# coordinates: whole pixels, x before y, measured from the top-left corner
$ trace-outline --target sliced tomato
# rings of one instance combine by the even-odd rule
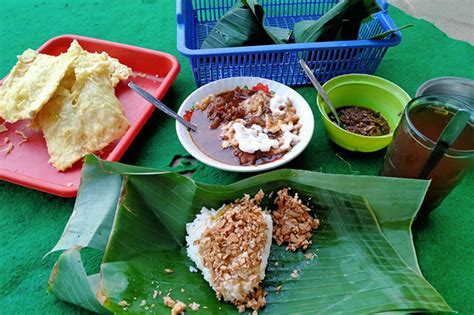
[[[183,114],[183,118],[187,121],[190,122],[194,111],[194,109],[190,110],[186,110],[184,116]]]
[[[270,91],[268,85],[266,85],[262,83],[259,83],[253,87],[252,88],[253,91],[260,91],[260,90],[268,94],[270,94]]]

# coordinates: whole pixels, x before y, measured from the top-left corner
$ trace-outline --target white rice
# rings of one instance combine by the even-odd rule
[[[194,242],[200,239],[202,235],[207,228],[212,227],[215,222],[211,218],[216,216],[221,208],[217,211],[213,209],[210,210],[204,207],[203,207],[193,222],[186,224],[186,228],[187,234],[186,238],[187,246],[187,256],[196,264],[197,268],[201,271],[204,278],[216,292],[216,288],[212,280],[211,271],[203,265],[202,258],[199,253],[199,245],[195,245]],[[267,239],[263,253],[262,261],[259,274],[261,280],[263,280],[265,276],[265,271],[267,264],[271,246],[273,225],[271,215],[263,211],[264,220],[267,225]],[[240,295],[236,292],[236,298]]]

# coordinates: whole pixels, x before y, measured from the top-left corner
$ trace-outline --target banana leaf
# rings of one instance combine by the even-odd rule
[[[238,314],[234,306],[216,300],[214,293],[200,274],[190,272],[193,263],[187,258],[185,248],[185,226],[203,206],[216,208],[241,196],[245,193],[252,194],[261,189],[268,192],[289,186],[305,200],[311,203],[321,221],[321,226],[314,235],[308,252],[317,254],[317,258],[309,262],[302,252],[291,253],[273,243],[264,287],[268,293],[266,306],[262,314],[370,313],[392,311],[410,311],[451,312],[451,308],[431,285],[424,279],[419,270],[410,231],[411,224],[428,186],[428,181],[365,176],[334,175],[294,170],[279,170],[260,175],[227,186],[205,185],[173,172],[164,172],[116,163],[102,161],[93,156],[87,156],[85,162],[80,194],[75,207],[91,211],[75,211],[55,249],[69,248],[61,254],[50,277],[49,290],[60,299],[99,313],[166,313],[170,310],[163,305],[162,298],[166,294],[185,303],[197,302],[201,305],[200,312],[206,314]],[[67,236],[74,227],[74,233],[90,233],[89,223],[99,221],[110,226],[103,218],[112,212],[113,220],[106,244],[92,240],[96,238],[82,238],[75,246]],[[89,246],[102,249],[104,254],[99,274],[87,276],[80,260],[80,249]],[[294,269],[299,269],[300,277],[293,279],[290,275]],[[104,185],[107,175],[114,184]],[[110,202],[104,211],[104,198]],[[276,288],[281,285],[283,289],[278,294]],[[92,192],[97,190],[101,192],[100,197]],[[164,271],[168,268],[173,269],[171,274]],[[117,191],[119,181],[122,189]],[[109,206],[116,201],[116,207]]]
[[[346,40],[357,40],[360,27],[363,20],[369,17],[373,14],[381,10],[380,6],[377,4],[376,0],[342,0],[321,17],[317,20],[306,20],[298,22],[294,26],[295,41],[298,43],[323,41]]]
[[[202,44],[201,49],[257,45],[274,44],[280,44],[287,43],[291,35],[291,30],[275,27],[265,26],[263,25],[265,13],[263,7],[254,0],[242,0],[237,3],[226,13],[221,17]]]

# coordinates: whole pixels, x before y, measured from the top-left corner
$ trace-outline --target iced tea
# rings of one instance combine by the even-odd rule
[[[453,99],[439,96],[426,96],[412,100],[407,107],[401,122],[394,134],[394,138],[387,152],[381,174],[383,176],[411,178],[420,178],[421,173],[442,131],[459,108],[471,110],[471,119],[460,136],[435,166],[428,174],[426,179],[432,180],[420,211],[420,215],[426,215],[440,204],[445,197],[452,191],[474,164],[474,129],[473,122],[474,112],[466,104]]]

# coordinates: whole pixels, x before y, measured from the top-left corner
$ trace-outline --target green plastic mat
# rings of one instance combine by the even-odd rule
[[[64,34],[75,34],[99,38],[168,52],[178,57],[182,67],[180,74],[165,98],[164,102],[175,109],[195,87],[188,61],[176,51],[175,2],[170,0],[98,1],[31,1],[0,0],[0,76],[5,76],[16,61],[15,57],[27,48],[36,48],[52,37]],[[46,292],[48,277],[58,254],[41,259],[56,243],[72,211],[74,200],[55,197],[0,181],[0,302],[2,314],[81,314],[85,311],[57,300]],[[467,314],[474,314],[474,284],[472,280],[474,255],[472,227],[474,223],[474,199],[472,195],[474,184],[474,174],[472,171],[433,214],[427,224],[416,229],[414,235],[420,265],[424,275],[455,310]],[[403,31],[404,37],[400,45],[389,50],[376,73],[398,84],[413,96],[418,86],[432,77],[451,75],[474,79],[474,49],[472,45],[449,38],[430,23],[415,19],[391,6],[390,13],[397,25],[412,23],[416,26]],[[316,121],[315,132],[311,143],[302,155],[286,167],[331,173],[376,175],[381,167],[384,153],[360,154],[345,151],[330,143],[319,120],[319,113],[315,111]],[[169,166],[176,157],[187,155],[176,138],[174,121],[156,111],[123,158],[124,163],[160,168]],[[193,179],[207,183],[226,184],[249,176],[219,171],[199,164],[193,175]],[[297,89],[315,110],[315,91],[309,87]],[[92,252],[86,252],[89,271],[95,271],[99,256]]]

